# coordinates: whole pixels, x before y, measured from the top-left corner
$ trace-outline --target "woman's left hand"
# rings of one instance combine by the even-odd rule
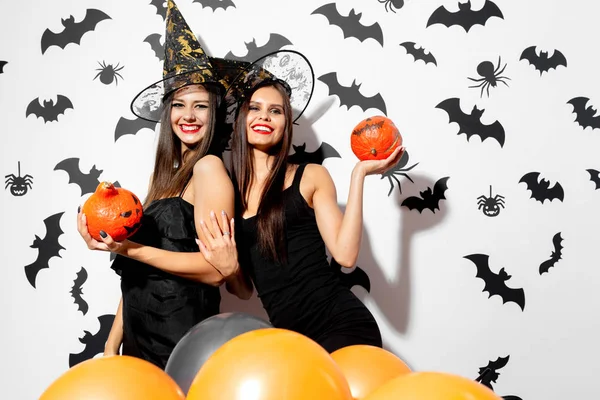
[[[237,248],[235,240],[235,228],[233,219],[229,220],[225,210],[221,212],[223,231],[217,222],[215,213],[211,211],[211,221],[214,232],[214,234],[209,230],[204,221],[201,221],[201,229],[204,234],[206,242],[196,239],[200,250],[206,260],[226,279],[234,275],[238,272],[239,268]]]
[[[404,147],[399,146],[392,152],[388,158],[381,160],[370,160],[360,161],[357,165],[357,167],[361,168],[365,175],[380,174],[384,173],[395,166],[400,160],[405,151]]]
[[[117,242],[112,239],[112,237],[103,231],[100,231],[102,242],[98,241],[92,237],[88,230],[86,217],[80,209],[77,216],[77,227],[79,232],[89,249],[94,250],[108,251],[119,254],[123,254],[125,250],[127,240],[121,242]],[[101,236],[105,235],[105,237]]]

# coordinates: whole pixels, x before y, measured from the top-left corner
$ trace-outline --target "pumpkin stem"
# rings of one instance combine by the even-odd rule
[[[98,186],[96,190],[98,192],[105,196],[113,196],[118,194],[118,190],[114,187],[113,183],[106,181],[102,181]]]
[[[378,155],[377,154],[377,150],[375,148],[371,148],[371,149],[370,153],[374,156]]]

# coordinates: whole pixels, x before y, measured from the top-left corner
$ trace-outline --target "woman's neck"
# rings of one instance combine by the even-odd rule
[[[268,154],[257,149],[253,149],[253,163],[254,177],[257,182],[263,182],[264,180],[269,174],[272,168],[274,160],[274,156]]]

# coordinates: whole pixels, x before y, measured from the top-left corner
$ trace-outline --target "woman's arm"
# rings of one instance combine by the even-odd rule
[[[352,172],[348,198],[345,213],[341,212],[337,203],[337,197],[335,185],[327,169],[319,165],[310,164],[307,168],[310,188],[312,192],[312,207],[314,208],[317,224],[322,237],[333,258],[342,266],[350,268],[354,267],[359,253],[362,236],[363,210],[363,196],[364,180],[367,175],[384,172],[394,166],[399,160],[403,152],[403,148],[397,148],[386,160],[370,160],[357,163]]]
[[[105,356],[119,355],[119,348],[121,345],[123,338],[123,330],[122,307],[122,297],[121,297],[115,317],[107,340],[105,344],[104,355]]]

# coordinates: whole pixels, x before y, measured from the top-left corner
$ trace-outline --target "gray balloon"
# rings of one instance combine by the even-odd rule
[[[228,341],[241,334],[258,329],[273,328],[271,324],[257,317],[244,313],[222,313],[208,318],[197,324],[182,337],[175,347],[168,360],[165,371],[170,377],[174,379],[186,395],[195,377],[203,365],[216,350]]]

